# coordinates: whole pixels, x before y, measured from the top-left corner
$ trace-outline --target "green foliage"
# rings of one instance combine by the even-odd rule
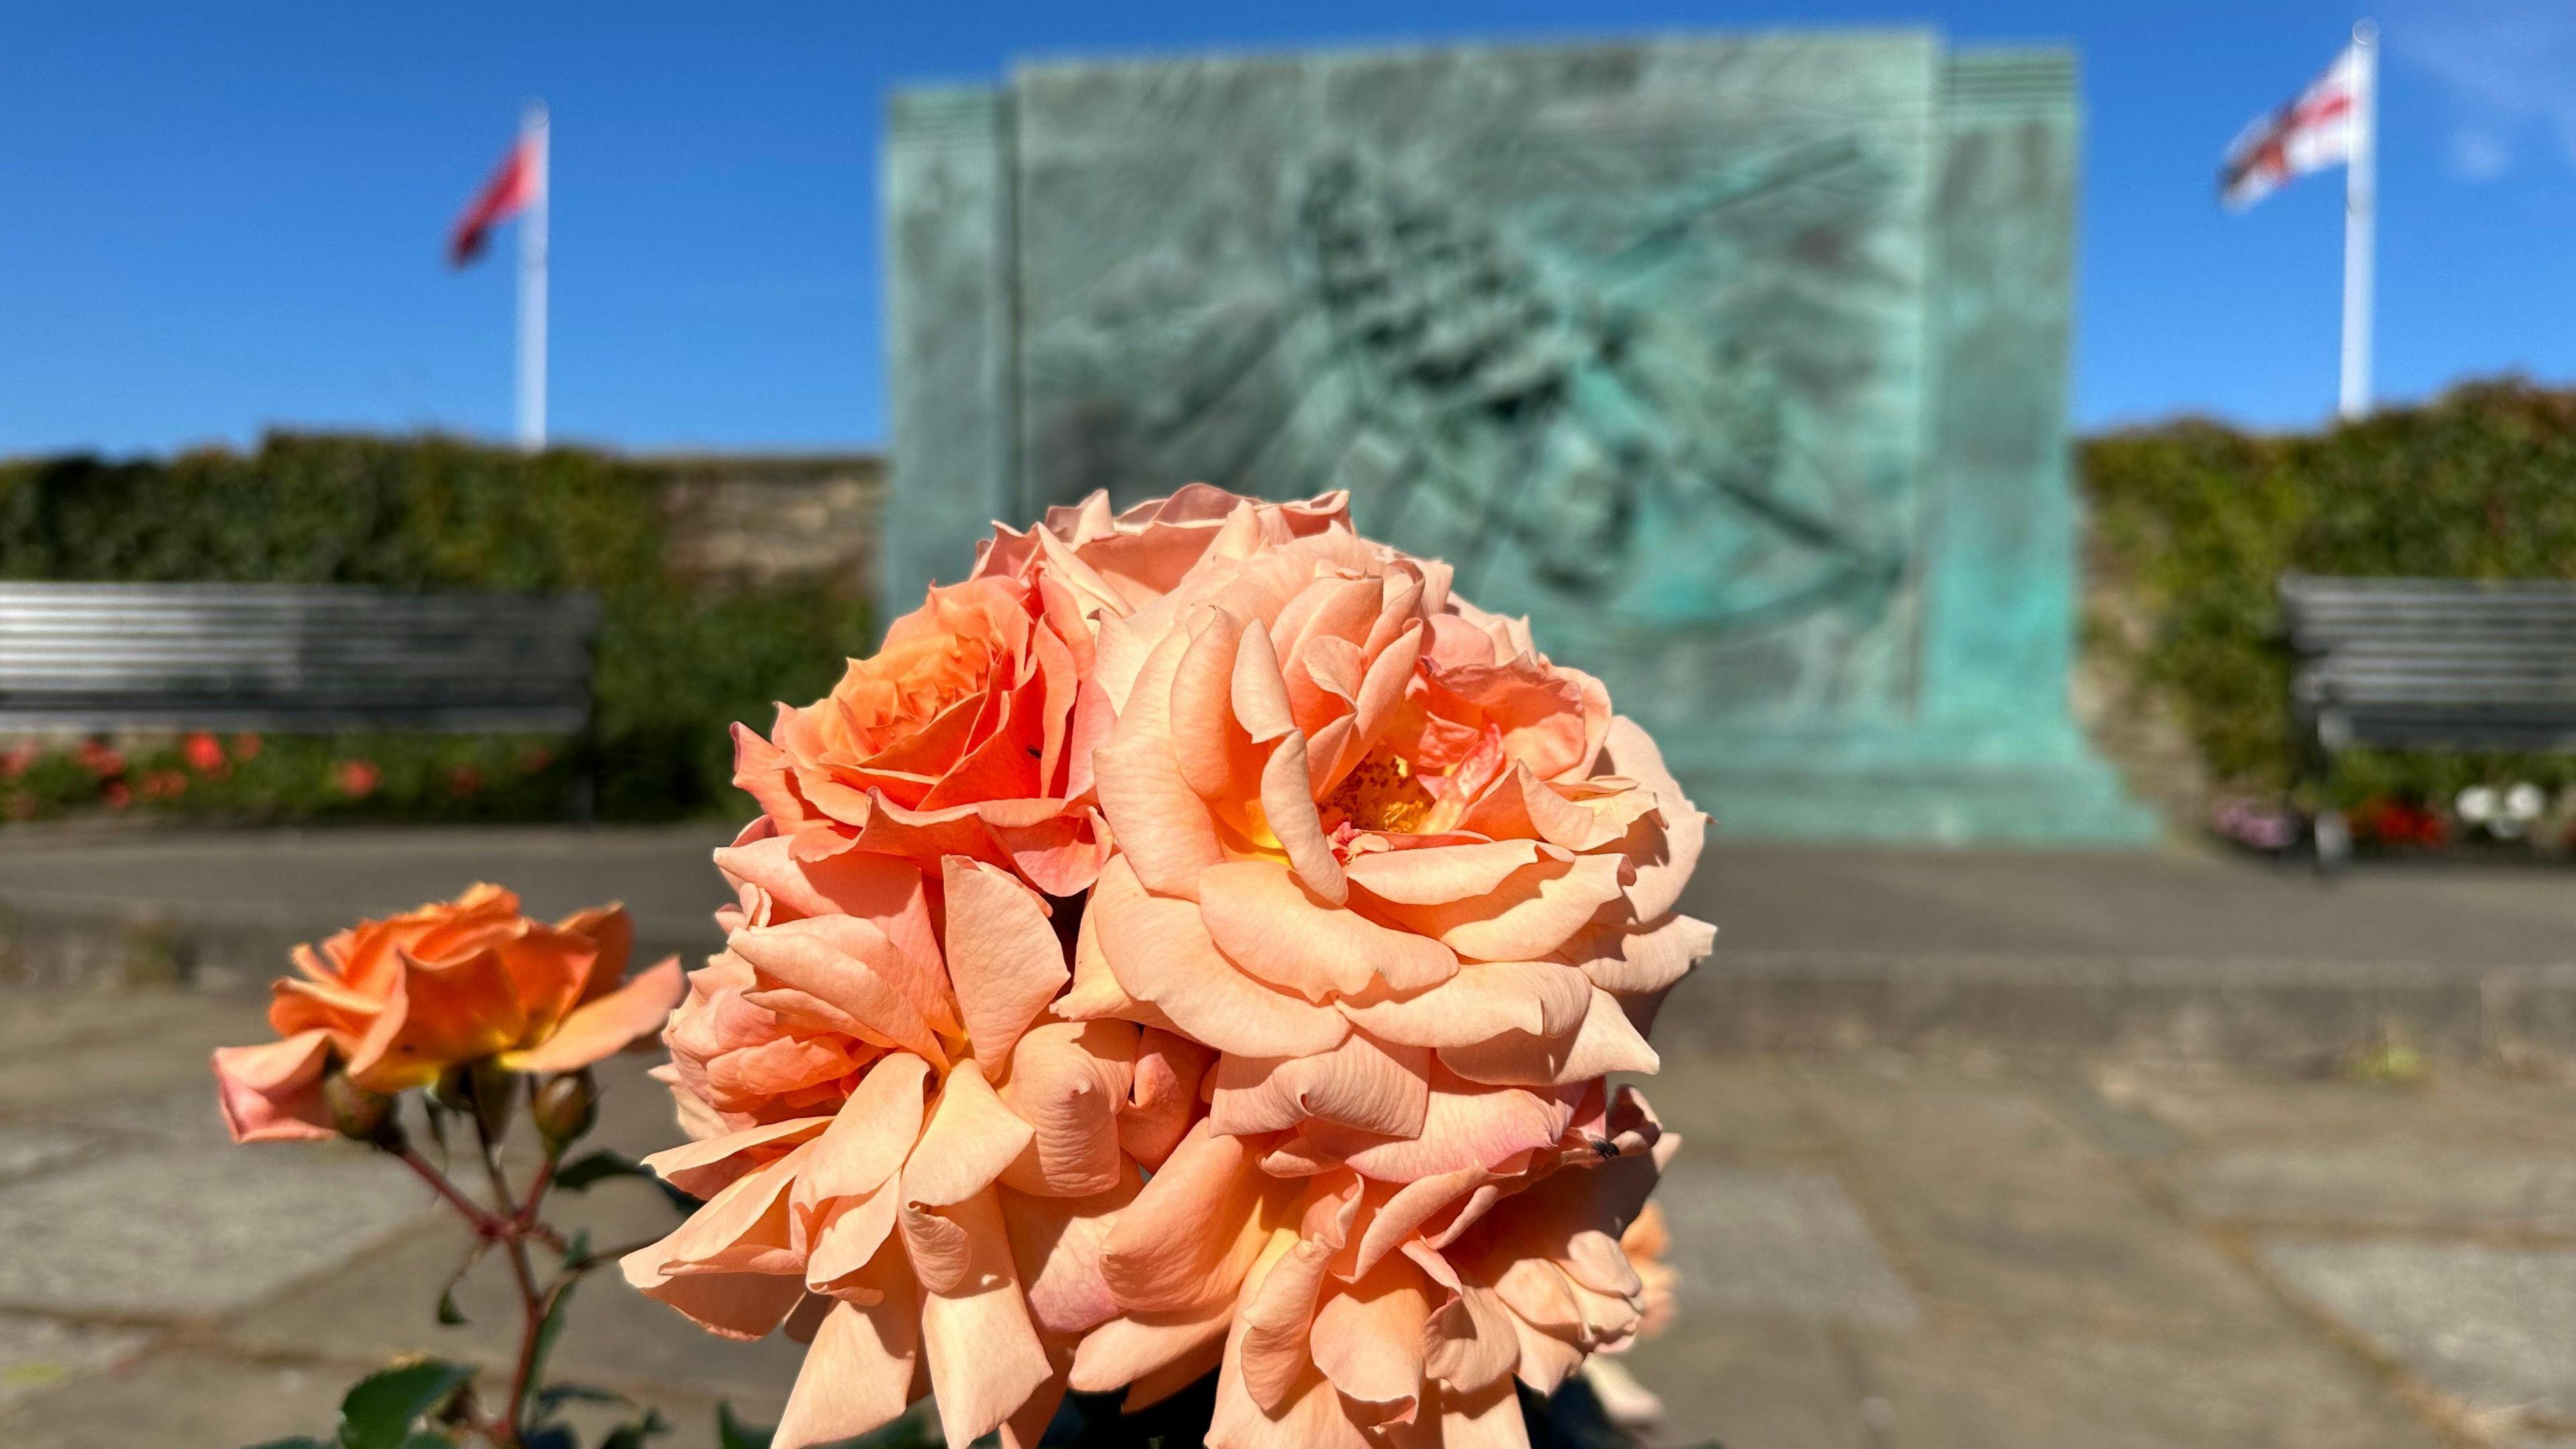
[[[409,1449],[426,1420],[444,1410],[471,1381],[475,1370],[469,1365],[434,1359],[424,1359],[384,1369],[357,1382],[343,1399],[338,1441],[342,1449]]]
[[[643,1164],[611,1149],[594,1150],[564,1163],[556,1172],[553,1182],[557,1189],[580,1192],[602,1181],[620,1178],[639,1179],[659,1189],[678,1211],[685,1215],[701,1205],[700,1200],[676,1188]]]
[[[2329,575],[2576,579],[2576,395],[2505,381],[2466,385],[2423,407],[2391,410],[2317,434],[2255,435],[2197,420],[2117,433],[2086,441],[2079,460],[2092,514],[2097,567],[2144,612],[2147,627],[2134,661],[2145,684],[2172,700],[2215,778],[2239,788],[2275,789],[2289,779],[2288,657],[2281,647],[2275,584],[2285,570]],[[2576,778],[2570,760],[2355,752],[2339,773],[2344,802],[2375,794],[2444,798],[2465,784],[2504,778],[2558,784]]]
[[[678,575],[667,562],[663,478],[648,467],[573,448],[528,455],[446,439],[271,435],[254,454],[207,450],[160,461],[109,463],[83,456],[0,465],[0,580],[341,583],[397,588],[596,593],[604,606],[595,659],[595,758],[583,763],[556,756],[533,768],[517,763],[548,742],[413,738],[266,742],[281,758],[222,789],[196,788],[137,804],[229,816],[498,818],[562,816],[575,764],[595,768],[602,817],[646,820],[706,811],[728,804],[732,721],[767,725],[774,701],[819,697],[868,641],[864,603],[819,584],[727,593]],[[100,800],[100,780],[57,771],[35,782],[0,781],[0,809],[28,817],[86,807]],[[361,796],[333,787],[332,763],[355,757],[377,766],[382,780]],[[458,789],[458,766],[472,766],[475,789]]]
[[[774,1436],[774,1426],[767,1427],[745,1423],[736,1417],[729,1402],[720,1402],[717,1411],[718,1449],[769,1449]]]

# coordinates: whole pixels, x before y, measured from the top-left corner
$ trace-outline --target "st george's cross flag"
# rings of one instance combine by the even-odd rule
[[[2227,150],[2220,174],[2220,200],[2230,210],[2244,210],[2293,177],[2351,161],[2354,151],[2363,76],[2358,48],[2349,45],[2325,72],[2289,104],[2247,126]]]

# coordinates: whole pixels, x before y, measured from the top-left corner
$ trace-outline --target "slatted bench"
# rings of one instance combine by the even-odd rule
[[[2576,751],[2576,584],[2543,581],[2483,582],[2402,578],[2343,578],[2291,575],[2280,580],[2279,595],[2288,643],[2296,658],[2290,696],[2303,777],[2330,786],[2335,755],[2355,745],[2405,749],[2495,750],[2537,753]],[[2321,863],[2336,864],[2349,852],[2349,836],[2339,815],[2327,808],[2318,815],[2313,839]]]
[[[588,595],[515,596],[465,593],[401,593],[362,587],[175,584],[0,583],[0,733],[131,730],[208,730],[578,733],[588,726],[592,643],[599,609]]]

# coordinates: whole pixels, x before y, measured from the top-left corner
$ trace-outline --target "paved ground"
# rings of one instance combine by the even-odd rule
[[[1719,1437],[1732,1447],[2576,1445],[2576,1081],[2547,1050],[2437,1066],[2428,1085],[2386,1086],[2289,1065],[2193,1060],[2189,1031],[2104,1038],[2078,1004],[2123,981],[2200,983],[2175,998],[2186,1017],[2262,981],[2308,981],[2304,1041],[2367,1028],[2371,1009],[2464,984],[2473,1002],[2569,967],[2576,899],[2564,877],[2540,871],[2365,872],[2331,892],[2302,877],[2189,856],[1930,856],[1726,848],[1711,861],[1701,908],[1725,925],[1721,956],[1668,1007],[1657,1106],[1689,1142],[1665,1193],[1684,1275],[1680,1323],[1630,1360],[1671,1407],[1670,1444]],[[351,1376],[401,1350],[491,1355],[499,1330],[438,1328],[428,1310],[460,1244],[405,1177],[352,1150],[223,1147],[205,1094],[204,1051],[257,1035],[257,1002],[236,991],[19,987],[0,991],[0,1444],[204,1449],[320,1426]],[[542,911],[623,893],[676,948],[710,899],[703,831],[492,836],[124,837],[0,845],[0,901],[17,911],[21,972],[48,977],[38,921],[139,910],[304,931],[450,890],[478,873],[522,884]],[[796,1358],[790,1345],[717,1342],[604,1278],[587,1289],[564,1368],[663,1403],[700,1445],[717,1399],[773,1414]],[[607,1136],[636,1151],[668,1141],[667,1110],[629,1062],[611,1097]],[[635,1184],[609,1184],[587,1208],[602,1233],[643,1231],[667,1210]],[[1745,1050],[1747,1008],[1774,1012],[1810,1050]],[[495,1280],[462,1295],[477,1321],[502,1322]],[[1915,1025],[1909,1051],[1875,1045],[1890,1023]]]

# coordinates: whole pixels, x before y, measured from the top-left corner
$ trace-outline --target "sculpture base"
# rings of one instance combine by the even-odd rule
[[[1823,771],[1681,768],[1681,781],[1713,819],[1713,831],[1723,838],[1920,843],[1947,846],[1994,845],[2134,847],[2155,843],[2163,828],[2154,812],[2128,795],[2116,772],[2095,759],[2028,765],[1931,765]]]

